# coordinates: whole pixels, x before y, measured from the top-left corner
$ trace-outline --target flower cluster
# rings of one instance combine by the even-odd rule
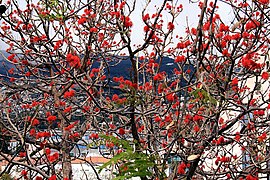
[[[81,65],[80,58],[76,55],[74,55],[70,53],[68,53],[66,57],[66,59],[70,66],[73,67],[77,68],[81,67]]]

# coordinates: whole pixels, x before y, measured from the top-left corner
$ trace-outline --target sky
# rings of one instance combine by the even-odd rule
[[[200,10],[198,6],[198,2],[201,0],[191,0],[195,3],[189,2],[189,0],[172,0],[173,3],[183,4],[183,10],[179,16],[177,18],[175,24],[176,28],[175,29],[175,33],[180,36],[184,36],[187,25],[189,25],[189,27],[197,27],[199,18],[198,15],[200,14]],[[137,44],[141,42],[143,40],[137,37],[142,37],[143,39],[143,33],[142,29],[144,26],[143,22],[138,18],[136,17],[141,17],[141,12],[146,0],[136,0],[139,2],[137,2],[135,11],[131,16],[134,23],[132,30],[133,30],[132,35],[132,41]],[[226,23],[230,23],[233,15],[228,6],[223,3],[218,2],[218,6],[219,6],[218,12],[222,18],[222,20]],[[149,8],[149,14],[154,13],[156,12],[155,8],[155,4],[158,8],[163,2],[163,0],[151,0],[151,8]],[[164,21],[168,21],[171,19],[164,17]],[[168,23],[164,23],[165,26]],[[209,0],[210,3],[211,0]]]
[[[187,24],[187,20],[188,18],[189,25],[192,26],[197,26],[199,10],[197,3],[190,4],[188,0],[178,0],[177,4],[182,4],[183,6],[183,10],[179,16],[177,18],[175,22],[175,27],[176,25],[175,31],[178,35],[182,36],[184,35]],[[147,0],[136,0],[138,1],[136,5],[135,12],[131,15],[132,21],[133,19],[132,36],[132,42],[134,42],[134,44],[140,44],[143,40],[143,30],[144,25],[141,19],[141,15],[143,7],[145,6],[145,1]],[[160,7],[163,2],[163,0],[152,0],[152,1],[148,9],[148,14],[152,14],[156,12],[155,6]],[[167,15],[165,13],[164,16],[164,21],[170,21],[170,18],[165,16]],[[173,4],[177,1],[173,0]],[[167,26],[167,22],[163,24]]]
[[[176,3],[184,5],[183,6],[183,10],[176,20],[175,22],[175,26],[176,26],[174,35],[184,36],[185,30],[187,26],[187,19],[188,21],[188,25],[191,27],[197,27],[198,21],[198,14],[200,13],[200,9],[198,7],[198,3],[196,3],[200,0],[192,0],[196,2],[194,3],[189,2],[189,0],[172,0],[172,3]],[[131,36],[132,44],[139,44],[143,43],[143,29],[144,25],[141,19],[142,15],[142,10],[148,0],[136,0],[136,2],[135,11],[131,14],[131,18],[133,22],[132,32]],[[165,0],[150,0],[151,2],[147,11],[150,15],[156,12],[156,8],[160,6],[163,2]],[[226,15],[224,16],[229,16],[230,13],[226,7],[221,7],[220,9],[220,13]],[[165,13],[164,15],[164,21],[165,21],[164,25],[168,25],[166,21],[170,21],[169,15],[167,18]],[[6,49],[7,46],[2,42],[0,42],[0,45],[1,49]],[[20,4],[24,7],[25,7],[25,1],[27,0],[19,0]],[[3,0],[2,3],[5,4],[7,0]],[[134,0],[125,0],[128,2]]]

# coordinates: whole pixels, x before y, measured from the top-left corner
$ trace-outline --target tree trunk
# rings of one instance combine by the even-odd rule
[[[72,179],[72,168],[71,164],[70,149],[68,141],[68,133],[65,131],[63,131],[63,141],[61,150],[62,158],[62,170],[63,176],[64,178],[68,178],[70,180]]]
[[[63,178],[67,178],[70,180],[72,179],[72,170],[70,152],[71,150],[69,144],[69,135],[68,131],[64,130],[67,125],[67,123],[65,119],[62,115],[60,110],[58,108],[57,112],[58,118],[60,121],[60,127],[62,134],[62,139],[60,152],[62,156],[60,157],[62,162],[62,172]],[[61,94],[59,94],[55,86],[52,87],[52,92],[54,95],[55,104],[59,104],[60,102],[60,98],[59,98]]]

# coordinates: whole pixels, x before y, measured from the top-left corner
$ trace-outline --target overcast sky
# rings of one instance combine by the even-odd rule
[[[197,7],[198,3],[189,3],[189,0],[173,0],[173,2],[177,2],[183,4],[183,11],[178,17],[176,20],[175,25],[175,29],[174,36],[176,35],[183,36],[187,25],[187,20],[188,18],[188,23],[190,27],[196,27],[198,23],[198,14],[200,13],[200,9]],[[145,0],[137,0],[136,5],[135,11],[132,13],[131,18],[133,22],[132,33],[131,37],[133,45],[134,44],[139,44],[143,42],[143,29],[144,25],[141,19],[142,10],[145,5]],[[157,8],[158,7],[163,3],[163,0],[152,0],[147,12],[150,14],[152,14],[156,12],[155,4]],[[221,6],[220,10],[222,15],[226,16],[229,16],[230,12],[225,8],[220,5]],[[167,18],[165,13],[164,15],[164,21],[165,21],[164,25],[168,25],[166,21],[170,21],[169,15]],[[24,7],[25,7],[25,0],[19,0],[20,4]],[[1,42],[1,49],[5,49],[7,46]],[[4,3],[8,0],[3,0],[3,4]],[[127,0],[127,2],[130,1],[134,1],[132,0]]]
[[[196,28],[198,24],[198,15],[200,14],[200,10],[198,6],[198,1],[200,0],[194,0],[192,1],[197,3],[190,3],[189,0],[173,0],[173,2],[177,2],[182,4],[183,6],[183,10],[176,20],[175,25],[175,30],[174,35],[178,34],[180,36],[184,36],[185,30],[187,26],[187,22],[190,27],[194,27]],[[132,15],[132,19],[134,23],[133,29],[132,40],[136,44],[142,41],[139,37],[143,38],[143,34],[142,29],[144,25],[142,21],[141,20],[141,14],[142,9],[145,4],[145,0],[137,0],[138,2],[136,5],[136,10]],[[232,12],[231,12],[229,7],[223,3],[219,2],[218,5],[219,7],[218,12],[222,18],[223,22],[228,23],[230,22],[232,16]],[[153,7],[149,9],[150,14],[156,12],[154,5],[160,6],[163,2],[163,0],[152,0],[151,7]],[[164,21],[169,20],[171,20],[165,17],[164,16]],[[167,22],[163,24],[167,26]]]
[[[179,36],[183,36],[185,29],[187,25],[187,20],[188,18],[189,25],[193,27],[195,26],[196,28],[197,24],[198,16],[199,12],[199,8],[197,6],[198,3],[194,3],[192,4],[187,1],[189,0],[178,0],[179,4],[183,4],[183,11],[178,17],[176,20],[175,25],[175,31],[174,35],[178,34]],[[145,0],[137,0],[136,8],[135,11],[132,15],[133,24],[134,24],[132,28],[132,42],[136,43],[137,44],[142,42],[143,40],[143,29],[144,25],[141,19],[142,10],[145,5]],[[155,6],[156,4],[156,7],[160,7],[163,2],[163,0],[152,0],[152,3],[150,4],[150,8],[148,8],[148,12],[150,15],[156,12]],[[172,20],[164,14],[164,22]],[[167,23],[164,23],[165,26],[167,26]],[[172,1],[175,2],[175,0]]]

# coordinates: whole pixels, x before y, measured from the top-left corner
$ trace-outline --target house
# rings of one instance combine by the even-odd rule
[[[109,161],[109,159],[107,159],[101,156],[97,149],[95,149],[92,151],[90,150],[86,157],[79,157],[79,159],[75,159],[71,161],[72,165],[72,168],[74,179],[83,180],[88,178],[89,179],[97,179],[96,177],[95,170],[99,171],[98,170],[98,167],[105,163]],[[10,175],[14,178],[18,178],[22,175],[21,174],[24,169],[22,166],[17,165],[12,168]],[[107,170],[102,170],[100,174],[99,172],[99,176],[102,180],[111,179],[112,179],[112,175],[111,171]],[[0,162],[0,172],[4,171],[8,164],[9,164],[7,160],[1,159]],[[17,161],[21,163],[24,163],[23,158],[17,157],[16,157],[11,161]],[[61,166],[61,165],[60,161],[59,163],[55,165],[56,169],[60,170]],[[7,157],[11,160],[12,159],[12,155]],[[39,165],[42,166],[42,165],[43,164]]]

